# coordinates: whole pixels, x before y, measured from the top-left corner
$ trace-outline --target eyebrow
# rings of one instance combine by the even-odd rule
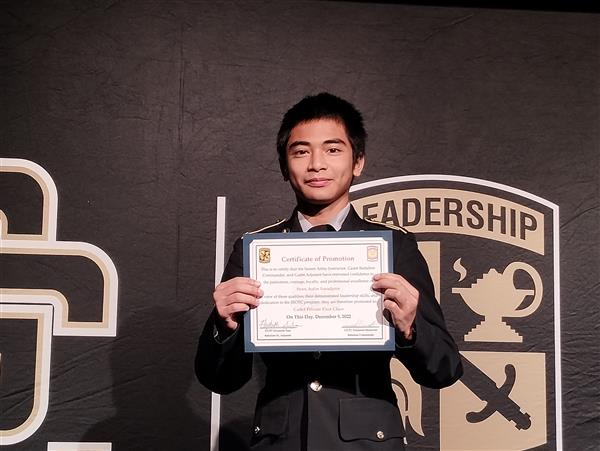
[[[289,144],[287,148],[288,150],[298,146],[310,146],[310,143],[307,141],[294,141],[293,143]],[[335,138],[334,138],[323,141],[323,144],[341,144],[348,145],[343,139]]]

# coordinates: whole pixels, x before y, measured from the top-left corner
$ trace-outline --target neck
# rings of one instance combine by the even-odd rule
[[[341,198],[330,204],[324,205],[312,204],[298,199],[297,209],[313,226],[325,224],[329,224],[337,215],[349,202],[349,197]]]

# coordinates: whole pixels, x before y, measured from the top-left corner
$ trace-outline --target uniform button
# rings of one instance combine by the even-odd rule
[[[255,426],[253,431],[255,435],[258,435],[260,432],[260,428],[259,426]]]
[[[376,435],[378,439],[380,439],[381,440],[385,438],[385,434],[381,431],[377,431]]]
[[[309,385],[312,391],[319,392],[322,388],[322,386],[320,382],[315,380],[316,381],[311,382]]]
[[[321,353],[320,351],[317,351],[313,352],[313,358],[316,360],[320,358],[321,357]]]

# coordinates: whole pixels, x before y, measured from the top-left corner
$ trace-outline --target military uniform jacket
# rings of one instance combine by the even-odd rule
[[[390,360],[394,355],[407,367],[416,382],[429,388],[441,388],[452,384],[462,375],[462,367],[457,347],[446,328],[440,307],[434,296],[434,289],[425,260],[419,252],[413,235],[402,230],[393,230],[394,272],[403,276],[419,291],[419,300],[412,340],[409,344],[397,330],[395,351],[259,353],[267,368],[265,384],[258,396],[251,439],[251,450],[316,451],[403,450],[405,435],[396,398],[391,385]],[[216,310],[212,312],[200,337],[196,359],[196,373],[200,382],[210,390],[223,394],[231,393],[241,387],[251,378],[253,353],[244,353],[243,321],[234,333],[221,341],[215,323]],[[221,280],[226,280],[243,275],[242,239],[237,239]],[[388,229],[383,225],[362,220],[352,208],[341,228],[342,231],[377,230]],[[301,231],[295,210],[290,219],[260,232]]]

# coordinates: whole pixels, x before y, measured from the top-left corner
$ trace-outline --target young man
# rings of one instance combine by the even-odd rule
[[[260,353],[267,369],[266,382],[258,397],[250,448],[258,450],[307,451],[404,450],[404,430],[391,383],[390,360],[394,355],[407,367],[415,381],[427,387],[440,388],[453,384],[462,374],[461,360],[456,345],[446,329],[442,313],[434,295],[434,288],[425,262],[412,235],[402,229],[393,228],[394,273],[374,274],[372,289],[384,293],[384,310],[395,330],[395,351]],[[380,230],[388,227],[361,219],[349,203],[349,189],[354,177],[358,177],[364,168],[366,135],[361,114],[348,102],[330,94],[305,97],[285,114],[278,134],[277,147],[282,174],[295,192],[297,205],[289,219],[257,232],[303,232],[315,226],[326,226],[331,230]],[[225,394],[241,388],[251,378],[253,354],[244,352],[243,313],[259,307],[262,293],[259,282],[242,276],[242,241],[238,239],[225,269],[222,280],[213,292],[215,307],[201,335],[196,360],[196,374],[201,383],[214,392]]]

